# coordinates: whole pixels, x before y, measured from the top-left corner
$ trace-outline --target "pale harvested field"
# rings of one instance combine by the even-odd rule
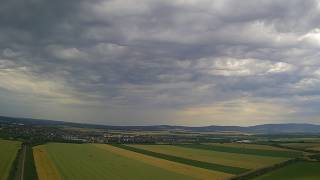
[[[143,162],[147,164],[171,171],[181,174],[182,174],[198,179],[207,179],[214,180],[225,179],[232,176],[231,174],[223,173],[224,172],[212,171],[208,170],[191,166],[166,160],[161,159],[137,153],[119,148],[109,145],[99,144],[94,145],[99,148],[101,148],[105,150],[125,157]]]
[[[197,149],[186,148],[182,147],[167,145],[128,145],[130,146],[147,150],[160,153],[181,157],[195,160],[218,164],[229,166],[236,167],[251,169],[255,169],[272,165],[279,162],[283,161],[288,160],[287,158],[271,157],[259,156],[253,155],[249,155],[233,153],[228,153],[212,151]]]
[[[61,180],[60,174],[59,173],[57,169],[53,163],[49,158],[45,147],[44,145],[40,145],[33,148],[33,153],[36,169],[38,176],[39,180]]]

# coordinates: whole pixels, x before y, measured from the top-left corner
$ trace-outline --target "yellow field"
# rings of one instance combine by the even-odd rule
[[[100,144],[96,144],[95,146],[99,148],[101,148],[105,150],[125,157],[136,160],[161,168],[178,173],[190,176],[199,179],[217,180],[221,179],[225,179],[232,176],[231,174],[223,173],[224,172],[212,171],[208,170],[191,166],[183,164],[156,158],[138,153],[137,153],[119,148],[110,145]]]
[[[176,146],[166,145],[128,145],[130,146],[147,150],[165,154],[191,159],[201,161],[218,164],[236,167],[251,169],[255,169],[272,165],[279,162],[283,161],[288,160],[287,158],[269,157],[252,155],[248,155],[232,153],[228,153],[211,151],[205,150],[186,148]]]
[[[47,154],[45,146],[41,145],[33,148],[33,152],[35,164],[39,180],[61,180],[61,178],[58,171],[53,163],[49,158]]]
[[[265,145],[252,144],[236,143],[205,143],[205,144],[218,146],[231,147],[242,148],[249,149],[253,149],[270,150],[287,151],[294,151],[292,150],[286,149],[278,147],[271,146]]]

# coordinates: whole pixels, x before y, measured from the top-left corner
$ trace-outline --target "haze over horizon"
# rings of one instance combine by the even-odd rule
[[[154,125],[161,124],[194,126],[217,125],[235,125],[242,126],[273,123],[320,123],[320,0],[264,0],[260,1],[248,0],[243,1],[231,0],[174,0],[94,0],[90,1],[74,0],[65,1],[33,0],[22,2],[18,0],[1,0],[0,5],[0,115],[114,125]]]

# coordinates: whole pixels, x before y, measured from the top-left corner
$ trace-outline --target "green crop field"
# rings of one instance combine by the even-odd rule
[[[268,145],[251,144],[245,143],[205,143],[205,144],[217,146],[230,147],[240,148],[247,149],[252,149],[263,150],[267,150],[284,151],[291,151],[293,150],[283,149],[285,148],[276,147]]]
[[[42,156],[40,158],[48,158],[52,162],[54,167],[51,169],[57,169],[58,173],[56,176],[66,180],[71,180],[75,179],[80,180],[102,180],[100,179],[109,180],[136,180],[147,180],[151,179],[155,180],[172,179],[184,179],[189,180],[196,179],[185,175],[164,169],[133,159],[99,148],[91,144],[73,144],[51,143],[34,148],[34,152],[36,159],[37,171],[43,174],[49,174],[41,165],[41,161],[36,154],[45,151],[48,157]],[[46,178],[38,178],[41,180]],[[38,160],[40,163],[37,163]]]
[[[115,146],[99,144],[96,144],[95,146],[120,155],[133,159],[144,162],[148,164],[179,173],[196,178],[197,179],[206,179],[215,180],[226,179],[234,175],[230,174],[212,170],[204,169],[206,168],[201,168],[184,163],[180,163],[175,161],[173,161],[177,159],[168,160],[164,158],[159,158],[151,155],[147,155],[144,153],[137,152],[133,151],[132,152],[132,147],[129,147],[131,150],[127,150],[128,146]],[[186,161],[189,162],[191,161]]]
[[[238,167],[248,169],[255,169],[263,167],[272,165],[283,161],[288,160],[288,158],[270,157],[243,154],[231,153],[227,153],[216,151],[205,150],[199,149],[186,148],[177,146],[169,145],[129,145],[129,146],[137,148],[155,152],[190,159],[211,163],[213,163],[227,166]]]
[[[297,151],[293,151],[281,150],[283,151],[278,150],[256,149],[249,148],[235,147],[230,147],[217,145],[209,144],[179,144],[181,145],[176,145],[178,146],[188,148],[199,149],[215,151],[222,152],[234,153],[241,154],[254,155],[270,157],[274,157],[293,158],[302,156],[302,152]]]
[[[307,150],[320,151],[320,144],[319,144],[315,146],[307,149]]]
[[[217,180],[222,179],[227,179],[256,169],[274,165],[288,160],[292,157],[300,157],[300,152],[283,149],[275,147],[255,145],[235,144],[227,144],[223,145],[215,144],[194,144],[166,145],[162,144],[154,145],[130,144],[131,145],[115,144],[111,145],[105,144],[78,144],[50,143],[43,145],[37,146],[33,148],[33,153],[37,172],[39,180],[84,180],[88,179],[93,180],[147,180],[151,179],[156,180],[168,179],[169,180],[182,179],[186,180],[203,179]],[[258,180],[277,179],[295,179],[291,177],[306,177],[306,179],[318,178],[319,174],[320,163],[312,162],[298,162],[270,172],[257,178]],[[299,174],[293,175],[286,175],[291,171]]]
[[[257,178],[254,180],[315,180],[320,179],[320,163],[318,162],[299,162],[284,167],[280,169],[276,170],[264,175]]]
[[[11,168],[21,144],[20,142],[14,141],[0,140],[0,180],[6,180],[8,177],[10,173]]]
[[[28,146],[27,147],[26,151],[25,164],[24,175],[24,179],[29,180],[38,180],[34,162],[33,152],[32,147]]]
[[[283,142],[284,143],[290,142],[293,143],[297,143],[301,142],[306,143],[320,143],[320,138],[318,137],[298,137],[300,138],[296,137],[297,138],[293,137],[287,137],[283,138],[276,138],[271,140],[281,143]]]
[[[210,170],[218,171],[231,174],[240,174],[245,172],[249,170],[244,168],[228,166],[220,164],[212,163],[185,158],[180,157],[171,155],[169,154],[165,154],[151,151],[139,148],[136,148],[132,146],[120,145],[116,145],[114,146],[118,147],[135,152],[144,154],[158,158],[180,163],[189,165],[193,166]]]
[[[297,149],[304,149],[311,148],[317,145],[320,145],[316,143],[285,143],[280,145],[284,146]]]
[[[312,150],[319,151],[320,149],[320,143],[316,143],[312,142],[314,143],[285,143],[280,145],[284,146],[297,149],[306,150]]]

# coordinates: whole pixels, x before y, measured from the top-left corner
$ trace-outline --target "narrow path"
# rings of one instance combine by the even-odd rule
[[[22,149],[19,155],[19,159],[18,163],[17,168],[15,179],[16,180],[23,180],[24,176],[25,163],[26,155],[26,146],[24,143],[22,146]]]

